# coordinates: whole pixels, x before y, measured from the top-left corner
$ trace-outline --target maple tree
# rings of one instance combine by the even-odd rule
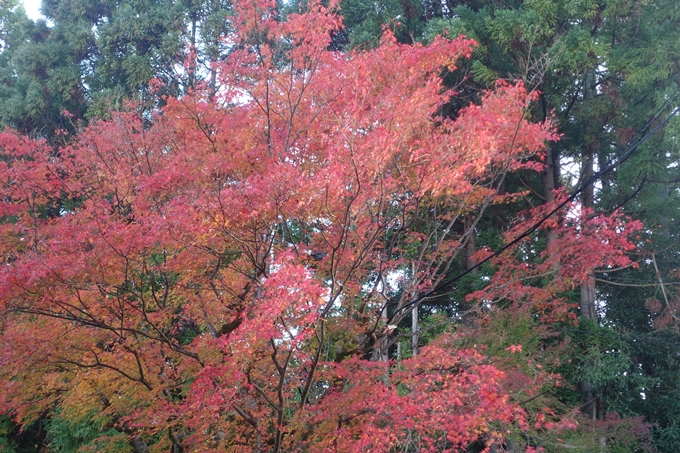
[[[520,195],[498,191],[499,182],[511,171],[540,171],[546,141],[558,139],[550,122],[530,123],[528,109],[535,96],[518,84],[503,83],[451,117],[437,113],[457,93],[444,87],[440,78],[473,52],[472,40],[436,38],[430,45],[402,46],[388,31],[374,51],[339,53],[327,49],[340,23],[333,5],[312,2],[305,13],[278,18],[274,1],[235,2],[233,52],[214,69],[220,85],[166,100],[165,107],[150,118],[131,109],[90,125],[57,150],[7,130],[0,135],[2,196],[0,295],[3,317],[0,326],[0,410],[26,425],[55,407],[74,421],[97,412],[97,422],[127,435],[135,450],[256,451],[457,451],[477,442],[489,447],[503,443],[509,430],[536,431],[573,427],[573,422],[544,407],[529,409],[518,402],[525,396],[531,401],[560,378],[538,367],[522,369],[513,356],[522,352],[522,344],[503,343],[495,358],[468,342],[465,329],[444,332],[412,358],[394,361],[394,347],[414,299],[441,285],[475,229],[475,220],[459,228],[462,218],[477,219],[491,205],[511,202]],[[518,252],[495,263],[501,268],[484,292],[474,295],[485,307],[507,303],[528,319],[541,314],[545,322],[568,319],[570,306],[559,296],[568,286],[578,285],[593,268],[627,264],[628,233],[638,227],[619,216],[573,215],[574,206],[552,225],[561,247],[546,252],[539,266],[529,265]],[[121,437],[100,438],[96,450],[116,450]],[[554,273],[552,286],[533,288],[530,281]]]

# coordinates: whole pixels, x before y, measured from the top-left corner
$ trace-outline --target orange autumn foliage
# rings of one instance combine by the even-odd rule
[[[162,434],[154,449],[167,451],[171,443],[191,451],[389,451],[400,446],[428,451],[457,451],[480,439],[490,445],[503,439],[506,425],[528,430],[530,416],[514,399],[507,371],[491,363],[480,349],[454,347],[455,334],[445,334],[416,357],[396,363],[388,361],[392,328],[384,325],[383,314],[390,303],[399,307],[441,281],[460,252],[466,234],[452,228],[465,215],[479,216],[489,205],[507,200],[496,192],[496,181],[510,171],[538,169],[545,142],[557,139],[551,124],[528,122],[527,107],[534,97],[520,84],[502,83],[452,120],[436,113],[456,93],[443,87],[441,76],[473,51],[473,40],[436,38],[430,45],[399,46],[388,32],[375,51],[338,53],[327,50],[331,33],[341,25],[331,6],[312,1],[308,13],[274,18],[274,1],[237,1],[233,52],[218,68],[222,85],[215,97],[200,90],[179,99],[168,99],[165,108],[150,118],[131,110],[112,113],[111,120],[94,122],[58,152],[7,130],[0,135],[2,195],[0,295],[0,410],[27,424],[55,406],[74,412],[103,411],[117,428],[137,439]],[[520,390],[529,393],[553,378],[540,372]],[[398,292],[387,280],[400,276]],[[415,225],[424,211],[429,221]]]

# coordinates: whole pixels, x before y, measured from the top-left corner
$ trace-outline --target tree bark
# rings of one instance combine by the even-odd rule
[[[541,174],[542,178],[542,194],[545,200],[545,204],[555,202],[555,190],[559,172],[559,165],[552,150],[549,149],[546,154],[545,167]],[[546,234],[546,247],[549,254],[553,254],[555,251],[555,245],[557,238],[556,232],[552,228],[548,228]],[[555,267],[559,266],[558,262]]]
[[[130,440],[131,446],[132,446],[135,453],[149,453],[148,447],[144,440],[139,436],[135,436]]]
[[[595,309],[595,279],[594,270],[590,270],[585,281],[581,286],[580,309],[582,318],[587,319],[596,319],[597,315]],[[589,146],[586,151],[582,172],[583,176],[583,181],[588,181],[594,174],[594,150]],[[593,185],[590,185],[582,191],[582,207],[584,211],[594,209],[594,190]],[[585,214],[584,214],[583,220],[586,221]]]
[[[474,228],[474,219],[470,216],[466,216],[463,221],[464,225],[464,234],[469,234],[467,239],[465,243],[465,253],[464,257],[465,261],[465,269],[468,270],[472,269],[476,263],[473,261],[472,257],[476,251],[476,240]]]
[[[463,264],[466,271],[471,270],[476,264],[472,257],[477,250],[476,245],[476,237],[474,229],[475,220],[472,216],[468,215],[463,218],[463,234],[468,235],[464,245]],[[464,326],[472,328],[475,323],[475,305],[469,302],[461,301],[459,305],[459,315]],[[476,272],[474,269],[472,273]]]
[[[580,301],[580,313],[581,319],[588,320],[592,320],[597,323],[595,284],[595,278],[594,269],[589,270],[584,282],[581,284]],[[582,404],[581,411],[588,416],[592,420],[603,418],[604,407],[601,400],[601,396],[597,394],[591,383],[583,378],[579,387],[582,393]],[[582,172],[582,181],[588,181],[594,176],[594,163],[595,151],[592,144],[587,144],[584,157]],[[583,190],[582,195],[583,221],[586,221],[587,211],[594,209],[594,187],[591,183]],[[585,86],[586,93],[590,87]],[[589,79],[585,79],[587,85]]]
[[[414,357],[418,355],[419,332],[418,327],[418,306],[416,305],[411,312],[412,318],[412,353]]]

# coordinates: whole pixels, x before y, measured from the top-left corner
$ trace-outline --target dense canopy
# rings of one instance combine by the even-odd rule
[[[28,23],[15,8],[1,16],[3,81],[0,120],[9,127],[0,134],[0,411],[5,421],[0,446],[8,451],[169,451],[462,451],[673,451],[678,403],[673,401],[678,370],[675,333],[676,275],[677,146],[673,120],[623,162],[567,203],[568,194],[611,161],[649,116],[673,97],[664,77],[676,68],[648,65],[648,77],[633,68],[641,45],[627,35],[634,17],[648,47],[656,43],[652,28],[668,25],[639,15],[652,1],[635,7],[538,0],[513,8],[484,2],[376,6],[377,15],[353,11],[354,3],[314,2],[280,5],[273,1],[245,0],[231,3],[45,2],[42,9],[54,23]],[[379,26],[386,10],[404,19]],[[643,135],[668,115],[668,107],[642,131]],[[666,403],[668,419],[651,410]],[[609,48],[600,41],[607,32],[615,36]]]

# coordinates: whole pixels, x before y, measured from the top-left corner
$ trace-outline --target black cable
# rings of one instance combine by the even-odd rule
[[[597,303],[587,303],[582,305],[590,306],[594,306],[597,311],[600,312],[604,309],[606,311],[615,311],[619,310],[632,311],[648,314],[652,316],[657,315],[664,314],[666,311],[652,311],[646,308],[641,308],[616,306],[612,307],[608,306],[601,306]]]
[[[680,98],[680,88],[678,88],[675,95],[667,102],[663,106],[659,107],[657,112],[637,131],[635,135],[631,138],[623,145],[619,149],[614,158],[617,159],[621,152],[628,147],[651,126],[654,122],[660,118],[664,111],[666,111],[676,100]]]
[[[555,331],[567,333],[570,332],[600,337],[603,337],[607,335],[613,335],[623,340],[631,340],[635,341],[662,344],[676,347],[680,346],[680,341],[676,342],[659,340],[652,338],[647,338],[627,333],[621,333],[611,330],[604,332],[598,332],[579,329],[567,328],[555,328]]]
[[[665,111],[680,97],[680,88],[676,93],[626,144],[622,146],[616,154],[618,158],[603,169],[596,172],[576,190],[556,207],[520,235],[510,242],[465,271],[445,281],[414,299],[395,311],[388,320],[386,324],[390,324],[398,314],[422,301],[426,298],[457,281],[480,267],[484,264],[515,245],[538,229],[538,227],[569,203],[573,201],[580,193],[604,175],[623,163],[631,156],[634,151],[652,135],[669,121],[680,111],[678,107],[674,108],[668,116],[645,134],[644,133],[661,115]],[[635,145],[632,141],[643,135]]]

